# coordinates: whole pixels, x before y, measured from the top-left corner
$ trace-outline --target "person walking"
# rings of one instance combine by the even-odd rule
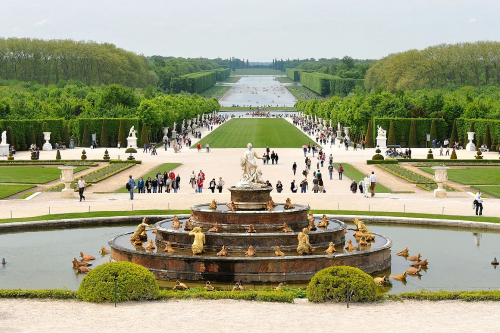
[[[145,193],[144,189],[145,185],[143,178],[144,177],[140,177],[140,178],[137,184],[138,189],[138,193]]]
[[[77,184],[81,203],[82,199],[85,201],[85,196],[83,195],[86,188],[86,183],[82,176],[81,176]]]
[[[222,177],[219,177],[219,180],[217,184],[217,188],[220,194],[221,192],[222,194],[223,187],[225,184],[224,179],[223,181]]]
[[[201,169],[200,172],[197,177],[197,182],[196,180],[197,185],[198,193],[202,193],[204,181],[205,179],[205,174],[204,174]]]
[[[359,188],[360,193],[362,194],[364,193],[363,190],[364,192],[363,185],[364,182],[362,178],[359,182],[358,186]]]
[[[175,178],[175,183],[176,187],[174,189],[174,193],[177,193],[178,190],[180,190],[181,179],[179,174],[177,174]]]
[[[328,169],[330,180],[332,180],[334,167],[332,163],[330,163],[328,167]]]
[[[290,188],[292,193],[297,193],[298,187],[296,182],[295,179],[291,182],[291,188]]]
[[[136,184],[134,178],[133,180],[132,175],[129,175],[128,185],[128,189],[130,194],[130,200],[133,200],[134,198],[134,189]]]
[[[338,169],[339,176],[339,180],[342,180],[342,175],[344,171],[344,169],[342,165],[343,164],[339,164]]]
[[[475,200],[476,214],[477,215],[481,216],[482,214],[483,208],[482,199],[482,195],[481,190],[478,190],[475,196]]]
[[[306,178],[300,183],[301,193],[306,193],[308,187],[308,183]]]
[[[210,152],[210,148],[209,143],[206,143],[206,152],[209,153]]]
[[[210,189],[212,193],[214,193],[216,185],[216,181],[214,177],[210,182],[209,185],[209,189]]]
[[[196,176],[194,172],[194,171],[193,169],[191,176],[190,174],[190,179],[189,181],[193,189],[195,188],[196,184]]]
[[[370,186],[371,196],[372,198],[375,194],[375,189],[377,181],[376,174],[375,176],[374,171],[372,171],[372,173],[370,177]]]
[[[355,180],[353,180],[350,186],[350,191],[351,189],[352,193],[356,193],[357,191],[358,186]]]
[[[297,165],[295,161],[292,166],[293,173],[294,177],[296,175]]]
[[[313,187],[312,189],[314,193],[318,193],[319,189],[318,180],[317,176],[314,176],[313,179]]]

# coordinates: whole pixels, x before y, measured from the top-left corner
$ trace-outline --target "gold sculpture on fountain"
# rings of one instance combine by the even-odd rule
[[[311,254],[314,250],[314,248],[310,245],[309,240],[309,235],[308,237],[309,229],[307,228],[303,228],[302,233],[301,231],[298,235],[298,244],[299,242],[297,249],[298,254],[303,255]]]
[[[269,202],[272,204],[273,208],[277,206],[277,205],[272,198],[272,196],[270,196],[270,198]]]
[[[208,207],[208,209],[212,210],[216,210],[217,208],[217,203],[215,199],[213,199],[211,203]]]
[[[273,203],[271,199],[266,205],[266,210],[269,211],[273,211],[275,206],[274,207]]]
[[[323,214],[322,220],[318,223],[318,227],[324,228],[328,227],[329,223],[329,220],[327,219],[325,214]]]
[[[180,222],[178,217],[176,214],[173,219],[172,226],[173,229],[178,230],[181,226],[181,222]]]
[[[332,253],[336,252],[335,247],[333,242],[331,242],[330,241],[329,246],[327,250],[325,250],[325,253],[330,254],[334,254]]]
[[[190,236],[194,236],[194,241],[192,245],[192,251],[194,255],[199,255],[203,253],[204,253],[205,236],[202,232],[202,229],[199,227],[195,227],[189,234]]]
[[[309,212],[308,220],[309,222],[308,228],[310,231],[314,231],[317,230],[315,223],[315,219],[312,212]]]
[[[236,211],[236,206],[234,202],[235,201],[232,201],[226,204],[227,208],[228,206],[228,211]]]
[[[285,203],[284,208],[286,210],[295,208],[292,203],[290,198],[287,198]]]
[[[147,223],[147,219],[148,218],[144,217],[141,223],[142,224],[139,224],[130,239],[133,243],[134,242],[138,240],[141,241],[140,236],[146,229],[146,227],[150,227],[149,223],[148,225]],[[142,242],[141,243],[142,245]]]
[[[291,228],[287,226],[286,222],[284,222],[282,227],[282,231],[286,233],[289,232],[293,232],[293,228],[292,230]]]

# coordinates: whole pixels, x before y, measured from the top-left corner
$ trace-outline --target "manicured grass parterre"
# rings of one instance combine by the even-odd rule
[[[213,86],[208,89],[200,93],[201,96],[205,98],[216,98],[217,100],[221,98],[231,87],[232,86]]]
[[[230,75],[285,75],[285,73],[280,71],[281,70],[276,70],[265,68],[250,68],[246,69],[238,69],[233,73]]]
[[[2,184],[1,186],[0,184],[0,199],[3,199],[10,196],[15,194],[29,189],[35,187],[34,185],[6,185]]]
[[[142,176],[144,181],[146,181],[148,177],[152,177],[151,178],[155,177],[159,170],[163,175],[163,171],[169,172],[174,169],[178,167],[181,163],[164,163],[155,168],[155,169],[144,175],[137,175],[137,177],[135,177],[136,184],[140,177]],[[127,191],[124,183],[124,186],[116,191],[114,192],[117,193],[127,193],[130,191]],[[182,184],[182,180],[181,178],[181,182]],[[187,184],[187,180],[185,183]]]
[[[288,77],[284,76],[286,77],[276,77],[276,80],[280,82],[281,83],[295,83],[295,81],[294,81]]]
[[[485,193],[489,194],[498,198],[500,198],[500,186],[474,186],[475,189],[479,189]],[[484,199],[484,194],[483,197]]]
[[[43,184],[60,178],[61,174],[61,170],[57,166],[53,167],[39,166],[0,166],[0,183],[12,183],[35,184]],[[84,167],[79,167],[74,170],[75,173],[86,169],[88,169]]]
[[[231,76],[226,79],[227,80],[222,81],[222,83],[237,83],[240,79],[240,77],[232,76]]]
[[[272,119],[260,118],[258,119],[233,119],[224,124],[204,138],[200,142],[203,148],[207,142],[213,148],[242,148],[246,147],[248,143],[252,143],[254,148],[264,148],[268,146],[272,148],[298,148],[312,140],[285,119]],[[197,147],[194,144],[192,148]]]
[[[448,169],[447,172],[449,180],[466,185],[500,185],[500,167],[473,167],[475,168],[457,169]],[[431,174],[434,174],[434,169],[428,168],[420,168],[424,171]]]
[[[366,175],[365,175],[351,165],[346,163],[342,163],[342,165],[344,169],[343,175],[352,180],[355,180],[358,184],[361,179],[365,178]],[[375,188],[375,193],[391,193],[392,191],[381,184],[379,183],[378,182]],[[334,177],[338,177],[338,169],[339,163],[334,163],[334,168],[335,166],[333,178]],[[325,179],[329,178],[328,170],[323,176],[324,180]],[[350,183],[346,183],[346,186],[350,186]]]
[[[313,99],[320,100],[324,99],[323,97],[312,91],[302,86],[286,86],[286,89],[299,100],[301,99],[308,100],[308,101]]]

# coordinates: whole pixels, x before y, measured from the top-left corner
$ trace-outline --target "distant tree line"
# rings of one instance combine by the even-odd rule
[[[148,58],[117,48],[114,44],[67,40],[45,40],[25,38],[0,38],[0,78],[34,82],[46,84],[54,84],[68,80],[79,81],[86,85],[119,84],[131,87],[145,87],[149,85],[156,86],[158,79],[156,74],[148,69]]]
[[[481,41],[473,43],[443,44],[429,47],[423,50],[410,50],[390,55],[374,63],[366,73],[365,83],[366,89],[375,89],[379,88],[393,92],[397,90],[411,90],[427,88],[454,88],[468,86],[500,85],[500,42]]]

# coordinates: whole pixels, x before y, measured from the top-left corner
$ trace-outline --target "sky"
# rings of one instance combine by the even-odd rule
[[[272,59],[339,58],[348,55],[356,59],[379,59],[392,53],[415,49],[422,49],[434,45],[485,40],[500,41],[500,0],[306,0],[186,0],[182,1],[158,0],[0,0],[0,37],[88,40],[105,43],[111,43],[123,49],[148,56],[156,55],[192,58],[224,58],[235,57],[263,63]]]

